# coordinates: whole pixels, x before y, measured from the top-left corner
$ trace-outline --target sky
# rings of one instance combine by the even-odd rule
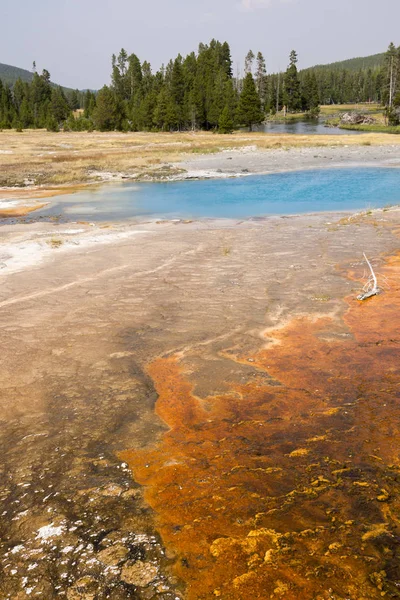
[[[264,53],[269,73],[286,69],[290,49],[295,49],[299,56],[299,68],[383,52],[391,41],[400,46],[400,0],[285,0],[21,0],[17,1],[0,0],[0,62],[30,70],[35,59],[39,71],[46,67],[53,81],[68,87],[97,89],[110,82],[111,55],[124,47],[128,53],[134,52],[143,61],[147,59],[155,70],[179,53],[183,55],[197,49],[199,42],[207,43],[213,38],[230,43],[235,73],[237,65],[242,69],[245,54],[250,50]]]

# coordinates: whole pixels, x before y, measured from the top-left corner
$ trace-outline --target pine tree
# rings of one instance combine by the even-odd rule
[[[27,98],[25,97],[22,102],[20,107],[19,114],[19,118],[22,128],[27,128],[32,126],[33,124],[33,115]]]
[[[222,64],[227,77],[231,79],[233,75],[232,68],[232,63],[230,47],[228,43],[226,42],[225,41],[222,45],[222,50],[221,54],[222,58]]]
[[[140,60],[135,54],[131,54],[128,59],[128,67],[126,75],[126,79],[127,91],[126,95],[128,99],[132,100],[136,94],[140,91],[142,79],[143,78]]]
[[[185,83],[181,55],[178,55],[173,64],[170,82],[170,92],[174,105],[173,114],[178,128],[181,129],[184,119],[184,110],[183,112],[185,95]]]
[[[153,122],[157,129],[163,130],[163,131],[167,129],[168,111],[168,107],[170,100],[166,87],[164,86],[159,93],[157,98],[157,102],[155,108],[153,116]]]
[[[83,108],[84,106],[84,118],[89,119],[92,115],[96,105],[96,98],[94,93],[89,90],[87,90],[84,97]]]
[[[266,63],[264,58],[261,52],[258,52],[256,60],[256,73],[255,78],[257,91],[259,95],[262,108],[264,109],[266,101],[267,93],[267,78]]]
[[[220,117],[224,109],[226,102],[225,96],[226,92],[226,75],[223,69],[221,68],[215,80],[212,92],[210,104],[210,108],[208,112],[208,120],[212,128],[218,126]]]
[[[314,70],[311,75],[310,84],[310,97],[309,101],[310,109],[314,114],[320,112],[320,101],[318,84],[316,76]]]
[[[228,107],[230,114],[230,116],[235,126],[235,116],[237,108],[238,100],[238,96],[233,84],[233,79],[228,79],[225,83],[225,106],[229,106]]]
[[[98,93],[96,101],[96,106],[93,112],[93,121],[96,129],[103,131],[110,131],[114,129],[116,124],[116,105],[115,98],[110,88],[105,85]]]
[[[62,87],[58,86],[52,89],[51,102],[50,109],[50,113],[57,123],[59,124],[66,120],[70,113],[70,108],[63,92]]]
[[[252,73],[253,65],[253,63],[255,56],[252,50],[251,51],[250,49],[245,58],[245,74]]]
[[[53,115],[49,115],[46,121],[46,127],[47,131],[52,132],[59,132],[59,125],[56,119]]]
[[[289,112],[295,112],[301,110],[301,104],[300,83],[298,75],[297,66],[296,66],[298,61],[296,52],[293,49],[290,55],[290,63],[285,75],[284,84],[285,88],[284,93],[284,100]]]
[[[251,132],[253,124],[257,124],[262,122],[264,118],[261,108],[260,100],[256,88],[252,74],[249,72],[244,79],[243,88],[239,101],[237,112],[237,119],[238,123],[242,123],[248,126]]]
[[[71,110],[75,111],[75,110],[79,109],[80,105],[79,98],[79,91],[77,90],[72,90],[69,95],[68,100],[69,105],[71,109]]]
[[[13,95],[16,109],[19,111],[22,103],[25,96],[25,87],[21,79],[19,78],[18,78],[14,85],[13,91]]]
[[[224,134],[228,134],[233,132],[234,125],[233,120],[231,116],[230,110],[228,105],[225,105],[225,106],[220,116],[218,124],[218,128],[219,132]]]

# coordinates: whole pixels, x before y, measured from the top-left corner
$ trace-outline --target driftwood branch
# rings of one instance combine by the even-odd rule
[[[363,289],[363,293],[356,298],[360,301],[363,301],[380,293],[381,291],[378,285],[377,278],[372,266],[365,253],[363,253],[364,258],[368,266],[370,271],[370,275]]]

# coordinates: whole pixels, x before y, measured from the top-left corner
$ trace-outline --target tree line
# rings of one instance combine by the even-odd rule
[[[256,55],[250,50],[246,57],[243,76],[234,76],[230,48],[227,42],[221,43],[213,39],[208,45],[200,44],[197,53],[193,52],[184,58],[179,55],[153,75],[150,64],[146,61],[142,63],[135,54],[128,55],[124,49],[112,57],[111,85],[103,87],[98,93],[92,110],[86,115],[92,119],[95,127],[101,130],[148,131],[215,130],[226,134],[241,126],[247,126],[251,130],[253,125],[261,123],[268,113],[281,110],[284,105],[291,111],[317,111],[319,103],[317,84],[314,74],[309,74],[300,82],[297,69],[297,54],[293,51],[290,56],[290,64],[279,85],[267,74],[266,61],[261,52]]]
[[[200,44],[197,53],[193,52],[185,57],[179,55],[154,73],[149,62],[143,62],[134,54],[128,54],[124,49],[112,57],[111,83],[97,92],[73,90],[67,94],[61,87],[51,85],[49,72],[45,70],[40,75],[35,71],[31,82],[17,81],[12,88],[0,83],[0,128],[46,128],[53,131],[59,130],[150,131],[212,130],[228,133],[241,126],[251,127],[282,110],[292,113],[304,112],[312,116],[318,115],[320,104],[352,103],[373,101],[385,104],[390,119],[395,121],[400,103],[400,49],[391,44],[386,54],[385,63],[380,67],[354,71],[320,67],[298,71],[298,57],[294,49],[290,54],[288,67],[285,72],[268,74],[266,60],[260,51],[256,55],[250,50],[244,60],[244,74],[234,73],[229,44],[213,40],[208,44]]]

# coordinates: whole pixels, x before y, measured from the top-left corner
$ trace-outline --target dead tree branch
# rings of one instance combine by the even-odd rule
[[[370,271],[370,275],[363,289],[363,293],[356,298],[360,301],[363,301],[369,298],[379,294],[381,290],[378,285],[377,278],[370,262],[364,252],[363,255],[368,266]]]

